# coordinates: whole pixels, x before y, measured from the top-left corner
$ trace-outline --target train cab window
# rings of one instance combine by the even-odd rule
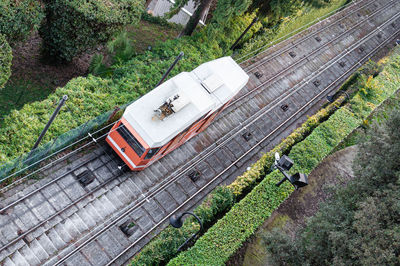
[[[145,151],[145,149],[140,143],[126,127],[121,123],[121,124],[117,129],[117,131],[121,136],[130,146],[137,154],[140,158],[142,156]]]
[[[161,147],[157,148],[154,148],[149,150],[144,159],[150,159],[159,151]]]

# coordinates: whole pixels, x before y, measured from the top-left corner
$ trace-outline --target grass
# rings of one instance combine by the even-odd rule
[[[295,34],[301,30],[298,29],[305,25],[310,25],[318,23],[318,18],[324,18],[329,14],[343,6],[349,2],[348,0],[335,0],[330,2],[331,4],[327,6],[318,8],[316,7],[306,6],[301,10],[298,13],[293,19],[289,19],[287,22],[283,23],[278,32],[276,36],[271,40],[273,41],[277,40],[285,36],[291,36]]]
[[[139,24],[135,26],[128,26],[126,29],[128,33],[128,37],[133,40],[132,43],[134,47],[136,52],[141,53],[148,49],[148,46],[153,46],[158,42],[176,38],[180,32],[178,29],[160,25],[141,20]]]
[[[248,53],[254,52],[251,55],[257,54],[255,50],[260,49],[261,52],[279,41],[282,41],[315,24],[336,12],[340,10],[339,9],[351,1],[348,0],[332,0],[331,3],[325,6],[319,7],[308,5],[305,6],[294,15],[290,17],[283,18],[283,22],[275,27],[278,27],[275,29],[271,28],[262,35],[258,36],[244,45],[244,48],[235,57],[240,59],[240,61],[247,58]]]
[[[56,81],[52,79],[51,74],[46,72],[38,76],[30,78],[25,77],[23,78],[13,74],[5,86],[0,92],[0,126],[3,118],[14,110],[18,110],[22,108],[24,104],[45,99],[55,90],[57,86]],[[177,28],[173,28],[169,26],[164,26],[142,20],[137,26],[127,26],[128,37],[131,39],[136,52],[141,53],[145,51],[149,46],[153,46],[158,42],[175,38],[180,32]]]
[[[12,76],[2,90],[0,90],[0,123],[1,125],[2,118],[8,114],[13,110],[22,108],[24,104],[35,101],[42,100],[47,98],[49,94],[53,92],[55,86],[52,82],[51,79],[43,77],[42,79],[32,80],[28,80],[24,79],[14,76]],[[36,80],[41,80],[40,82]]]

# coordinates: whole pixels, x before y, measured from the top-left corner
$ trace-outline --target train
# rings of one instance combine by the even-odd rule
[[[227,106],[238,92],[247,84],[249,77],[243,69],[230,57],[226,56],[202,64],[190,72],[181,72],[138,99],[126,108],[120,120],[113,125],[105,140],[132,171],[138,171],[142,170],[172,151],[207,128],[210,124]]]

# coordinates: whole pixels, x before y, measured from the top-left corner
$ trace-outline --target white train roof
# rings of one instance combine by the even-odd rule
[[[127,107],[123,115],[126,120],[150,147],[159,147],[164,145],[177,135],[204,115],[215,111],[232,98],[246,85],[249,77],[231,57],[224,57],[203,64],[190,72],[182,72],[154,89]],[[174,112],[163,119],[155,119],[155,110],[161,106],[169,99],[173,99],[175,95],[179,95],[174,102]]]

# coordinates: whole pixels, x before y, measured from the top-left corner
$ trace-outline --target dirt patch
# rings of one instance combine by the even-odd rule
[[[95,53],[98,53],[104,50],[103,45],[74,58],[70,63],[59,65],[55,65],[47,64],[41,57],[41,49],[42,39],[37,32],[34,32],[27,41],[16,46],[13,50],[12,72],[12,76],[35,82],[41,84],[48,85],[50,79],[54,88],[58,86],[63,86],[71,79],[78,76],[85,76],[87,73],[91,58]]]
[[[321,202],[325,201],[329,195],[328,188],[334,185],[345,184],[354,177],[352,169],[352,164],[357,152],[357,147],[353,146],[340,151],[328,157],[315,169],[309,174],[309,185],[299,190],[293,192],[288,199],[283,202],[272,214],[257,231],[238,251],[227,263],[227,265],[269,265],[268,260],[268,254],[266,253],[261,240],[261,236],[266,232],[274,228],[278,228],[288,233],[293,236],[298,229],[304,226],[308,218],[314,215],[317,211]]]
[[[69,63],[58,65],[50,64],[43,60],[41,55],[42,39],[36,31],[27,40],[16,45],[13,49],[12,74],[9,80],[5,86],[0,92],[0,119],[15,109],[21,109],[24,104],[35,101],[39,101],[47,98],[56,88],[65,86],[71,79],[80,76],[86,76],[92,56],[96,53],[105,53],[105,49],[103,45],[89,51],[81,55],[76,57]]]

